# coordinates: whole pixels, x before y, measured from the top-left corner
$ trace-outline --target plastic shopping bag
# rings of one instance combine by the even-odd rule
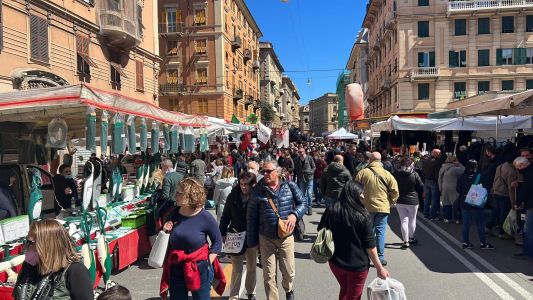
[[[517,227],[517,220],[516,216],[517,212],[516,210],[511,210],[507,216],[503,225],[503,229],[508,235],[513,236],[516,231]]]
[[[164,232],[165,231],[160,231],[157,236],[156,240],[153,246],[149,255],[148,261],[148,265],[154,268],[162,268],[165,259],[168,246],[169,242],[169,234]]]
[[[367,290],[367,298],[370,300],[406,300],[405,289],[402,283],[397,280],[390,278],[383,280],[379,278],[376,278],[368,285]]]

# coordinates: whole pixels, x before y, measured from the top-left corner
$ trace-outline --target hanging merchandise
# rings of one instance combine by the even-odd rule
[[[68,126],[64,119],[56,118],[51,121],[48,125],[47,142],[46,146],[50,148],[61,149],[65,149],[67,145],[67,138]]]
[[[152,123],[151,136],[151,143],[152,153],[155,153],[159,151],[159,126],[156,121],[153,121]]]
[[[183,151],[186,153],[193,153],[194,151],[195,145],[194,140],[195,142],[195,139],[193,131],[191,127],[186,127],[184,133],[184,138]]]
[[[130,115],[127,120],[128,136],[128,149],[130,154],[134,154],[136,151],[136,139],[135,120],[135,116],[131,115]]]
[[[98,206],[97,200],[99,199],[102,189],[103,163],[97,158],[95,157],[90,159],[93,165],[93,182],[92,203],[92,207],[94,208]]]
[[[205,127],[204,127],[200,129],[200,150],[201,152],[205,152],[208,151],[209,148],[208,143],[207,131]]]
[[[98,226],[100,230],[100,234],[97,239],[97,245],[98,259],[102,268],[104,284],[106,289],[110,286],[108,286],[110,275],[111,277],[112,265],[111,258],[108,244],[106,241],[105,231],[105,226],[107,219],[107,210],[102,207],[97,207],[96,212]]]
[[[83,184],[82,205],[82,209],[83,211],[87,211],[91,202],[93,192],[94,178],[95,173],[94,170],[94,166],[92,162],[91,161],[87,161],[84,168],[90,171],[89,175],[85,180]]]
[[[106,157],[107,155],[108,135],[108,125],[109,127],[108,115],[107,111],[103,111],[102,113],[101,120],[101,157]]]
[[[31,185],[28,214],[31,221],[40,219],[42,207],[43,196],[41,190],[42,183],[40,171],[34,168],[31,168]]]
[[[82,260],[85,266],[89,272],[91,285],[95,285],[94,284],[96,277],[96,261],[95,257],[94,250],[91,246],[92,241],[91,238],[91,229],[93,224],[93,220],[87,211],[84,210],[81,217],[80,228],[83,233],[83,237],[84,243],[81,249]]]
[[[179,135],[178,130],[179,132],[179,126],[175,125],[173,125],[170,130],[170,153],[175,154],[177,154],[179,151],[178,145],[179,147],[178,141]]]
[[[170,131],[169,133],[170,127],[167,125],[169,124],[164,124],[163,127],[164,146],[163,150],[169,151],[170,149]]]
[[[145,118],[141,118],[140,133],[140,146],[141,152],[145,152],[147,148],[147,127],[146,120]]]
[[[124,137],[125,139],[124,130],[124,121],[123,117],[120,113],[116,113],[112,120],[113,127],[112,130],[112,154],[121,154],[123,153],[124,145]]]
[[[117,166],[113,166],[112,170],[111,183],[111,201],[121,201],[121,193],[123,181],[122,173],[120,172],[120,168]]]
[[[86,117],[86,125],[85,130],[86,136],[85,134],[86,140],[86,149],[92,153],[96,153],[96,113],[94,108],[93,107],[89,107],[87,108]]]

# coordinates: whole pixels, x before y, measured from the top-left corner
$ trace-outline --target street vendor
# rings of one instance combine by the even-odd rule
[[[59,167],[59,174],[55,175],[53,179],[54,186],[54,190],[56,199],[54,206],[55,213],[57,214],[63,209],[71,207],[72,199],[74,199],[76,207],[81,204],[78,198],[78,188],[76,183],[73,178],[71,168],[68,164],[64,164]]]

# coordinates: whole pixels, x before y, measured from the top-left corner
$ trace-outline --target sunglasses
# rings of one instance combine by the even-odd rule
[[[269,174],[277,170],[273,169],[264,169],[260,171],[262,172],[260,173],[265,174]]]
[[[24,250],[27,250],[31,247],[29,246],[35,245],[36,242],[32,240],[26,239],[26,241],[24,243]]]

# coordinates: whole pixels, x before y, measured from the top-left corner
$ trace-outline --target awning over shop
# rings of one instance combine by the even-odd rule
[[[255,130],[255,126],[246,125],[242,124],[229,123],[223,119],[211,117],[208,117],[207,134],[209,135],[207,136],[218,135],[241,134],[247,132]]]
[[[501,115],[507,116],[510,115],[533,115],[533,90],[528,90],[523,92],[508,95],[504,95],[496,98],[464,106],[459,108],[459,113],[461,116],[490,115],[494,116]]]

